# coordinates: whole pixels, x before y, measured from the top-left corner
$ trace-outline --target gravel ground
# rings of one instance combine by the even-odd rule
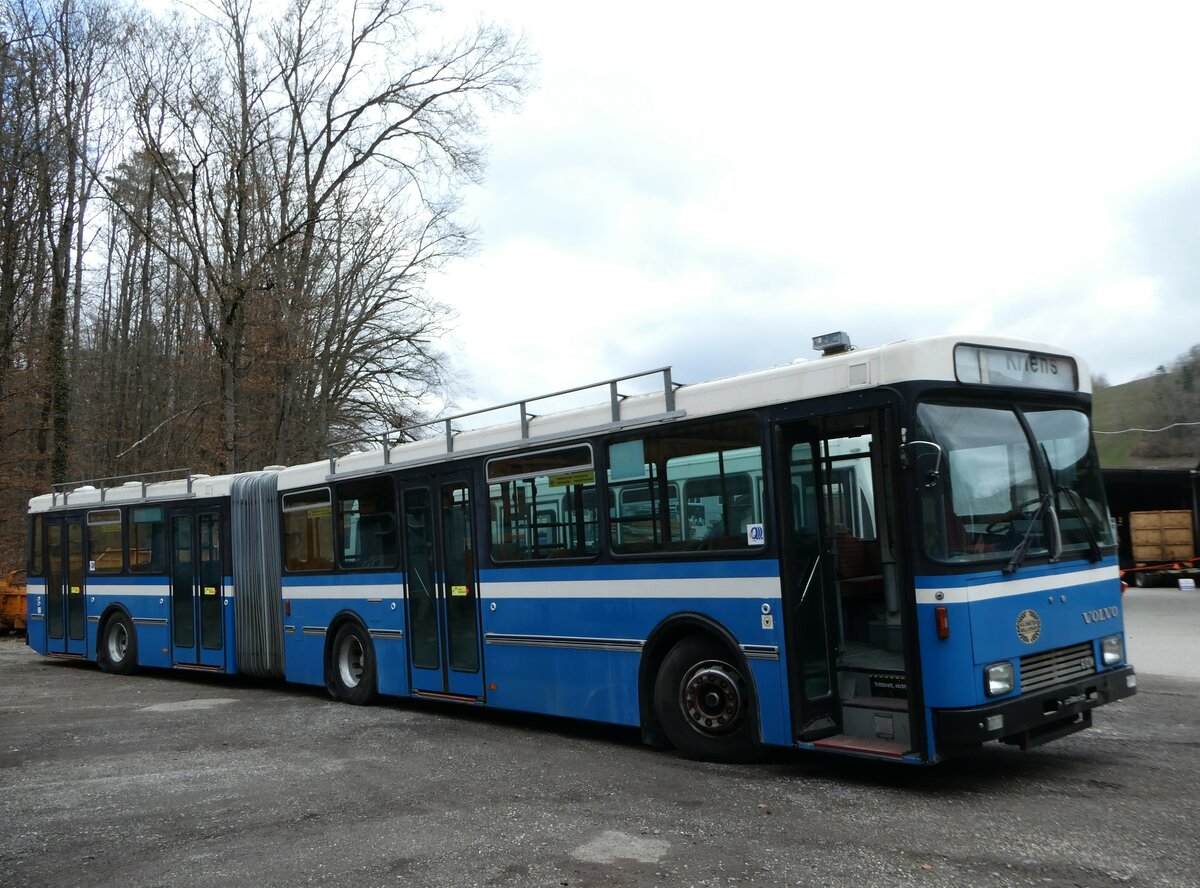
[[[158,886],[331,884],[441,886],[668,886],[788,885],[835,886],[1200,886],[1200,737],[1200,681],[1180,674],[1142,672],[1139,695],[1096,712],[1096,727],[1026,754],[1000,745],[934,768],[912,768],[783,751],[752,767],[699,764],[642,747],[635,733],[587,724],[396,701],[364,709],[333,703],[322,692],[238,679],[159,673],[114,678],[85,665],[42,659],[11,637],[0,642],[0,885]],[[1126,597],[1130,636],[1151,647],[1158,631],[1177,627],[1167,590],[1141,590]]]

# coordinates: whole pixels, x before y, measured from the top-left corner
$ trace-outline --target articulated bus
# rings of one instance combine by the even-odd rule
[[[746,761],[767,745],[928,764],[992,740],[1032,748],[1091,726],[1094,708],[1135,693],[1136,677],[1126,658],[1115,540],[1091,435],[1089,374],[1082,360],[1057,348],[994,337],[939,337],[856,351],[839,333],[814,340],[822,356],[709,383],[679,385],[668,367],[599,383],[600,406],[534,413],[530,406],[592,385],[501,406],[511,415],[467,431],[462,416],[440,421],[400,444],[394,432],[366,449],[332,449],[328,461],[221,477],[178,472],[62,485],[30,502],[28,641],[42,655],[92,661],[113,674],[148,667],[248,674],[325,687],[337,699],[363,705],[382,695],[425,698],[636,727],[646,742],[703,760]]]

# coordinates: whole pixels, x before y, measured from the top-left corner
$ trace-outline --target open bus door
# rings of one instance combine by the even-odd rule
[[[786,468],[790,522],[784,522],[787,529],[782,567],[785,586],[786,623],[790,631],[790,647],[794,653],[793,692],[794,732],[799,739],[811,741],[839,733],[839,706],[834,682],[837,651],[830,616],[835,609],[829,536],[823,527],[823,517],[818,492],[821,488],[820,467],[816,455],[819,451],[819,435],[811,423],[787,426],[781,439]]]
[[[789,648],[794,652],[791,678],[794,735],[802,744],[897,756],[911,751],[910,710],[895,543],[887,531],[890,520],[885,494],[889,469],[880,447],[883,413],[864,414],[782,424],[778,440],[784,474],[785,532],[782,567]]]

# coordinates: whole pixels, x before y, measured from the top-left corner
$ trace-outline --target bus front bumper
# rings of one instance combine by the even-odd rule
[[[939,750],[946,751],[956,748],[975,746],[993,740],[1017,745],[1023,750],[1035,747],[1092,726],[1091,712],[1094,708],[1136,694],[1136,676],[1131,665],[1089,676],[1042,691],[968,709],[934,710],[935,733]]]

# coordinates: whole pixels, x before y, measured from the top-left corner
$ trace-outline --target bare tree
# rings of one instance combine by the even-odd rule
[[[521,48],[499,29],[481,25],[460,41],[429,47],[418,28],[430,10],[407,0],[383,0],[354,4],[347,22],[344,7],[320,0],[297,0],[258,37],[253,31],[249,0],[219,0],[207,10],[206,44],[184,35],[178,23],[173,37],[159,41],[187,77],[162,85],[148,80],[134,85],[137,94],[153,98],[154,115],[138,114],[138,133],[147,156],[154,160],[185,251],[170,258],[192,289],[221,372],[223,470],[234,470],[247,462],[238,451],[245,444],[257,458],[281,459],[313,452],[331,428],[359,425],[341,421],[342,408],[359,417],[368,392],[329,377],[345,371],[365,381],[391,374],[389,386],[371,388],[372,394],[404,397],[407,373],[423,373],[410,381],[418,391],[437,378],[422,332],[434,330],[439,307],[413,296],[429,271],[469,248],[469,234],[453,221],[456,187],[480,173],[482,150],[478,137],[481,105],[511,102],[519,95],[526,61]],[[361,287],[367,278],[339,273],[351,230],[354,237],[404,235],[385,249],[388,273],[374,277],[374,296],[349,296],[342,285]],[[417,349],[379,365],[383,351],[361,348],[326,325],[333,319],[365,334],[387,323],[390,336]],[[345,227],[348,206],[381,221],[369,229]],[[315,358],[317,366],[296,380],[296,361]],[[406,311],[385,309],[402,292],[409,295]],[[356,355],[369,355],[376,365],[368,372],[354,364]],[[246,403],[249,384],[269,386]],[[298,411],[316,411],[317,421],[296,420]],[[310,335],[317,329],[334,336],[317,344]],[[298,440],[289,434],[299,425],[311,429]],[[347,311],[367,313],[357,325]],[[396,410],[386,406],[374,411],[380,417]]]
[[[7,0],[0,9],[0,428],[0,464],[3,468],[5,497],[25,497],[33,484],[66,480],[73,455],[73,407],[81,398],[72,373],[79,352],[81,320],[87,292],[83,258],[90,247],[88,231],[95,178],[110,132],[111,58],[119,51],[125,30],[125,12],[111,0]],[[19,510],[6,503],[0,510],[0,548],[18,553],[10,534],[20,531]]]
[[[459,190],[482,170],[481,113],[518,100],[529,61],[521,45],[500,29],[480,24],[458,39],[438,39],[438,10],[413,0],[361,0],[349,9],[330,0],[297,0],[273,18],[258,15],[250,0],[221,0],[161,19],[130,11],[120,0],[5,0],[0,9],[0,471],[12,502],[0,506],[0,550],[18,553],[19,501],[47,482],[186,464],[219,472],[316,456],[331,439],[401,424],[420,409],[420,399],[444,384],[442,357],[433,347],[452,312],[427,295],[428,276],[472,248],[472,234],[456,217]]]

